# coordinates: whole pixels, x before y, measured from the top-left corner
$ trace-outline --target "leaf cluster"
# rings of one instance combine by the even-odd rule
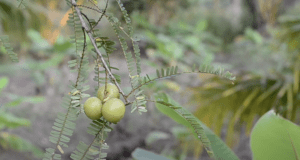
[[[143,86],[156,80],[167,78],[184,73],[207,73],[216,74],[232,80],[235,78],[228,72],[224,73],[223,69],[216,70],[209,66],[202,66],[196,69],[196,64],[191,71],[178,73],[178,67],[174,66],[165,70],[157,71],[157,77],[152,79],[147,74],[145,78],[141,76],[141,65],[140,50],[137,44],[137,39],[133,38],[133,31],[130,18],[126,10],[120,0],[117,0],[117,2],[126,22],[126,31],[120,21],[111,14],[106,14],[107,3],[104,10],[101,10],[94,1],[88,1],[93,7],[82,5],[77,5],[75,0],[66,0],[73,11],[69,14],[69,19],[68,23],[74,30],[74,34],[71,38],[76,48],[76,59],[71,60],[67,63],[72,72],[78,73],[75,83],[71,82],[69,86],[70,90],[69,94],[65,96],[62,103],[62,107],[66,109],[66,113],[59,112],[54,122],[53,129],[50,134],[49,140],[55,144],[55,148],[47,148],[44,159],[61,159],[61,154],[65,153],[63,148],[68,148],[68,144],[75,128],[76,120],[78,115],[83,112],[83,106],[80,102],[91,95],[84,93],[90,88],[86,85],[89,62],[87,48],[87,36],[89,37],[94,48],[91,50],[96,54],[92,55],[94,59],[94,71],[95,75],[93,80],[97,83],[97,89],[102,84],[106,85],[110,81],[118,87],[120,93],[125,100],[125,105],[131,105],[131,112],[138,110],[140,114],[147,111],[146,106],[147,100],[142,87]],[[96,155],[100,159],[105,159],[106,155],[102,150],[109,148],[105,141],[107,135],[112,129],[109,123],[102,119],[93,121],[88,128],[87,132],[94,136],[94,140],[88,144],[80,141],[76,149],[71,156],[72,159],[94,159]],[[128,70],[128,75],[132,90],[127,94],[124,93],[119,85],[121,80],[118,74],[112,72],[119,69],[110,65],[110,56],[115,49],[114,42],[107,37],[103,37],[100,31],[94,27],[101,21],[104,16],[110,23],[114,31],[117,36],[125,58]],[[185,119],[190,123],[205,146],[211,155],[213,154],[209,148],[210,143],[205,137],[200,124],[195,124],[195,119],[189,114],[182,113]],[[84,14],[83,8],[92,10],[100,14],[98,20],[91,19]],[[133,57],[133,53],[130,51],[125,37],[130,39],[135,57]],[[134,100],[129,102],[129,96],[134,96]]]

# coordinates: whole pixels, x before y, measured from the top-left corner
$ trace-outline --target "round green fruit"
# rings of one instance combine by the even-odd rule
[[[104,95],[105,85],[99,88],[98,91],[97,97],[102,101],[104,101],[104,102],[108,100],[108,99],[115,98],[120,98],[119,90],[118,90],[117,86],[111,83],[108,83],[106,88],[107,94],[106,93],[106,97],[104,100]]]
[[[95,120],[101,118],[102,114],[101,108],[102,110],[102,103],[100,99],[96,97],[91,97],[89,98],[88,98],[84,104],[84,111],[87,117],[93,120]]]
[[[115,98],[112,98],[108,100],[104,103],[102,110],[103,117],[109,122],[116,124],[118,122],[124,117],[125,111],[125,106],[123,102],[119,99]]]

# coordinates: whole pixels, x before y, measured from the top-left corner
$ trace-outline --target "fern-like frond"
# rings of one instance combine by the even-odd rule
[[[230,71],[224,72],[224,69],[220,67],[221,68],[215,69],[214,68],[214,67],[210,65],[203,65],[199,67],[199,71],[196,70],[191,72],[207,73],[208,73],[220,76],[221,77],[223,77],[232,81],[234,81],[236,78],[232,76],[232,73],[228,72]],[[188,71],[187,73],[189,73]]]
[[[78,71],[79,77],[77,78],[82,78],[86,79],[88,76],[89,63],[88,56],[83,55],[85,54],[84,52],[81,58],[80,57],[80,62],[78,67]]]
[[[100,77],[100,73],[99,70],[100,64],[98,60],[99,59],[99,55],[97,54],[95,57],[93,54],[93,57],[95,61],[94,71],[95,75],[93,79],[96,83],[97,81],[97,87],[95,87],[94,94],[95,95],[97,95],[98,87],[99,89],[101,81]]]
[[[178,72],[178,66],[173,66],[170,68],[168,68],[165,70],[162,68],[160,72],[157,68],[156,73],[156,78],[151,79],[147,73],[142,79],[142,83],[131,91],[128,95],[128,96],[134,92],[136,90],[143,86],[158,80],[169,78],[182,74],[189,73],[207,73],[217,75],[221,77],[223,77],[230,80],[235,80],[235,77],[232,76],[232,73],[228,72],[228,71],[224,73],[224,69],[220,68],[218,69],[214,69],[212,66],[206,65],[199,67],[199,71],[194,68],[190,71],[182,72]]]
[[[111,129],[107,124],[107,122],[103,120],[103,118],[101,118],[101,119],[92,121],[92,122],[88,128],[87,132],[92,135],[95,136],[93,141],[88,145],[83,142],[79,142],[78,146],[76,147],[77,151],[76,149],[71,155],[71,158],[74,160],[83,160],[94,159],[95,156],[99,154],[99,158],[100,160],[104,160],[106,158],[107,154],[102,151],[103,149],[107,149],[110,147],[105,143],[104,142],[107,136],[107,133],[111,131]],[[100,147],[95,147],[98,146]]]
[[[137,42],[132,41],[134,51],[135,55],[136,61],[137,75],[140,75],[141,71],[141,63],[140,50],[138,44],[135,43]]]
[[[132,56],[132,53],[128,51],[128,47],[127,43],[125,39],[121,34],[121,29],[120,31],[121,25],[119,21],[119,20],[111,15],[109,15],[107,19],[109,19],[108,20],[112,26],[118,38],[122,48],[123,52],[124,53],[127,65],[129,71],[129,75],[130,77],[136,75],[135,68],[136,65],[134,60]]]
[[[131,38],[133,34],[133,28],[131,22],[131,20],[127,12],[127,11],[123,5],[121,1],[122,0],[116,0],[120,8],[126,23],[128,29],[129,35]]]
[[[190,71],[178,73],[178,66],[172,66],[172,67],[165,70],[162,68],[160,72],[157,68],[156,73],[157,77],[152,79],[151,79],[147,73],[143,78],[139,78],[139,76],[133,76],[136,78],[131,81],[136,85],[133,86],[137,86],[126,96],[130,96],[133,92],[134,94],[136,99],[135,100],[132,104],[131,112],[135,111],[136,109],[140,109],[139,112],[145,112],[146,103],[145,99],[145,95],[142,94],[143,90],[138,90],[143,86],[158,80],[169,78],[185,73],[208,73],[221,76],[231,80],[235,79],[236,78],[231,76],[233,75],[229,72],[224,73],[224,69],[220,68],[216,70],[212,68],[214,67],[208,66],[203,66],[199,67],[199,70],[194,69],[197,68],[194,66],[192,70],[193,71]]]
[[[67,144],[70,140],[69,136],[72,136],[74,130],[76,125],[74,123],[78,116],[82,111],[82,104],[80,103],[83,98],[89,97],[90,95],[82,93],[89,89],[89,85],[85,85],[87,76],[88,70],[89,61],[87,55],[86,57],[83,48],[82,54],[77,54],[77,60],[70,60],[67,65],[72,69],[74,69],[70,71],[78,72],[76,82],[69,85],[71,92],[63,98],[62,107],[68,110],[66,113],[58,113],[57,117],[54,122],[53,129],[50,134],[49,141],[55,144],[55,149],[47,149],[43,159],[51,159],[55,158],[60,159],[60,154],[55,153],[56,149],[58,149],[62,155],[64,152],[62,148],[63,147],[67,148],[68,146]],[[48,152],[52,150],[54,152]]]
[[[116,50],[115,46],[115,42],[108,39],[110,38],[106,37],[102,37],[94,36],[97,37],[96,40],[98,47],[98,48],[102,48],[107,52],[105,53],[110,54],[112,53]]]
[[[98,62],[98,55],[94,56],[93,56],[96,62],[94,69],[95,77],[92,79],[97,82],[98,86],[98,87],[95,88],[95,92],[100,86],[100,84],[105,84],[106,79],[105,77],[101,77],[100,74],[102,74],[106,75],[106,73],[105,69],[101,70],[100,69],[103,65]],[[108,60],[105,60],[107,65],[111,72],[112,69],[113,70],[119,70],[118,68],[110,66],[109,64],[109,60],[108,55],[104,55],[102,56]],[[119,83],[121,83],[121,76],[117,74],[112,73],[114,74],[112,75],[117,79],[115,80]]]
[[[80,141],[77,147],[75,148],[78,150],[76,150],[72,153],[70,157],[74,160],[89,160],[94,159],[93,154],[95,152],[91,152],[88,150],[96,150],[97,152],[96,148],[91,145],[88,145],[81,141]]]
[[[133,38],[133,29],[132,25],[131,20],[126,10],[121,1],[122,0],[116,0],[120,8],[122,13],[125,20],[128,31],[129,34],[125,34],[131,39],[135,55],[136,59],[136,65],[137,71],[137,75],[140,75],[141,71],[141,65],[140,50],[138,45],[135,43],[138,41]]]
[[[204,130],[200,123],[198,123],[197,119],[193,114],[188,111],[184,109],[180,106],[176,106],[171,103],[168,102],[163,94],[161,95],[158,94],[155,98],[156,99],[155,103],[158,103],[168,107],[172,109],[184,119],[187,121],[182,121],[181,122],[181,123],[185,123],[185,125],[191,126],[193,128],[197,138],[201,141],[203,145],[210,157],[214,157],[214,155],[213,151],[211,147],[211,144],[209,140],[204,132]],[[188,122],[188,124],[186,124],[186,122]],[[164,98],[159,98],[162,97]],[[177,120],[179,121],[181,120]]]
[[[132,40],[134,50],[136,59],[136,61],[135,62],[133,58],[131,52],[127,51],[128,50],[128,46],[126,41],[122,35],[121,36],[122,27],[120,26],[120,22],[116,18],[112,16],[108,16],[108,19],[112,26],[120,42],[127,64],[128,69],[129,71],[129,75],[131,83],[132,88],[134,88],[138,87],[141,83],[141,76],[140,78],[141,66],[140,51],[138,45],[134,43],[134,42],[131,36],[133,34],[129,35],[127,34]],[[145,109],[146,105],[146,101],[142,100],[146,97],[143,95],[137,95],[134,90],[133,93],[135,97],[135,101],[132,105],[132,112],[137,109],[138,109],[139,113],[140,113],[148,111]],[[126,14],[128,13],[122,10],[126,10],[125,9],[121,3],[122,2],[118,1],[119,4],[123,13],[124,14],[128,16],[124,16],[129,29],[131,26],[131,24],[129,16]],[[141,91],[140,87],[136,90]]]
[[[71,39],[71,43],[74,43],[75,45],[76,51],[76,55],[82,56],[82,54],[84,46],[84,38],[81,24],[80,20],[73,7],[72,6],[72,11],[69,15],[69,20],[67,22],[70,27],[74,30],[74,34],[70,37]]]
[[[110,66],[109,55],[114,51],[116,50],[115,46],[115,42],[110,40],[108,37],[102,37],[99,31],[94,31],[93,36],[97,38],[95,38],[97,45],[98,49],[102,48],[106,51],[102,55],[104,59],[104,60],[108,66],[108,67],[111,72],[112,68],[114,70],[119,70],[118,68]],[[95,93],[96,91],[100,86],[100,84],[105,84],[106,78],[106,72],[103,64],[98,61],[99,59],[99,55],[97,54],[95,49],[91,49],[96,53],[96,56],[92,56],[94,57],[96,63],[94,69],[94,73],[96,74],[93,80],[97,82],[98,83],[98,87],[95,89]],[[121,83],[121,76],[117,74],[113,74],[113,75],[118,83]],[[105,78],[100,77],[100,74],[105,74]],[[100,67],[102,68],[103,66],[103,70],[100,71]]]
[[[61,159],[61,155],[59,154],[54,154],[55,150],[56,149],[51,148],[47,148],[46,151],[45,155],[44,156],[43,160],[52,160],[51,156],[52,157],[54,158],[52,159],[56,159],[60,160]]]
[[[12,48],[10,43],[9,41],[9,37],[6,35],[2,36],[0,36],[0,46],[3,45],[6,51],[6,52],[9,56],[12,62],[19,62],[18,58],[16,53],[13,52],[13,48]]]
[[[116,0],[120,8],[126,23],[128,30],[129,34],[125,34],[131,39],[133,48],[135,55],[136,61],[137,75],[140,75],[141,71],[141,65],[140,50],[138,44],[136,42],[138,41],[133,38],[133,28],[131,22],[131,20],[126,10],[121,2],[121,0]]]
[[[73,133],[74,128],[75,130],[76,125],[75,121],[77,116],[76,117],[77,109],[75,108],[70,108],[71,102],[72,104],[72,99],[70,95],[66,95],[63,99],[61,106],[64,108],[68,108],[68,112],[66,113],[59,112],[52,128],[54,128],[53,129],[50,134],[49,141],[55,144],[57,149],[59,150],[62,155],[64,151],[63,151],[62,147],[68,148],[67,147],[69,146],[67,144],[70,140],[69,136],[70,137]],[[55,154],[55,149],[49,148],[48,148],[44,156],[44,159],[60,159],[60,154]]]
[[[88,75],[88,68],[89,64],[88,57],[85,52],[85,47],[86,43],[85,42],[86,38],[85,33],[82,28],[80,20],[78,16],[75,12],[74,8],[72,6],[72,13],[69,14],[69,18],[68,23],[74,30],[74,35],[70,37],[75,45],[77,58],[77,62],[74,61],[74,60],[69,63],[69,67],[73,67],[77,65],[77,67],[73,70],[70,71],[72,72],[78,72],[77,83],[81,83],[79,81],[79,79],[83,78],[84,80]],[[70,64],[71,62],[71,66]]]
[[[146,108],[146,104],[147,102],[146,97],[143,93],[143,90],[138,90],[136,94],[135,92],[135,99],[132,104],[131,109],[131,113],[132,113],[136,110],[140,113],[138,114],[142,114],[142,112],[147,112]]]
[[[52,128],[54,129],[50,132],[50,134],[49,141],[55,144],[55,149],[50,149],[46,150],[44,157],[45,160],[48,159],[53,159],[54,157],[58,158],[60,156],[57,156],[64,153],[62,147],[68,148],[67,144],[70,140],[69,136],[70,137],[71,137],[76,126],[75,119],[76,121],[78,114],[82,113],[82,104],[80,104],[80,101],[84,98],[86,98],[90,96],[90,95],[82,93],[89,89],[89,85],[83,85],[87,82],[85,82],[83,77],[77,79],[76,83],[72,84],[72,82],[69,86],[71,90],[69,94],[64,97],[61,106],[62,107],[68,110],[67,111],[66,113],[59,112]],[[56,154],[55,151],[57,148],[60,152],[60,154]],[[49,152],[49,151],[53,151],[54,152]]]

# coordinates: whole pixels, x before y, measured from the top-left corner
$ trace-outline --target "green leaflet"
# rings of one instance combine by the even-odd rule
[[[264,159],[281,160],[300,160],[300,127],[286,119],[282,118],[280,115],[276,115],[274,111],[270,110],[261,117],[255,125],[251,133],[250,142],[251,149],[253,153],[253,159],[256,160]]]
[[[72,103],[71,95],[66,95],[63,99],[61,106],[62,107],[68,109],[68,112],[66,113],[59,112],[56,119],[52,128],[53,129],[50,134],[49,141],[59,146],[59,149],[62,153],[62,147],[68,147],[67,143],[71,140],[70,139],[69,137],[71,137],[73,133],[73,131],[76,127],[76,123],[73,122],[76,120],[77,116],[78,109],[74,107],[70,107]],[[61,155],[59,154],[55,154],[55,150],[51,148],[47,148],[45,153],[44,156],[43,160],[47,160],[52,159],[56,157],[56,159],[61,159]],[[78,86],[79,89],[82,86]],[[73,87],[75,86],[71,86],[69,87]]]
[[[194,128],[199,128],[199,126],[203,128],[202,141],[203,144],[206,145],[207,149],[212,149],[210,150],[214,153],[210,153],[208,154],[214,155],[215,159],[220,160],[218,159],[227,160],[239,160],[239,159],[229,147],[216,135],[206,126],[198,119],[193,116],[189,111],[182,107],[176,102],[169,97],[169,96],[164,93],[160,93],[162,94],[157,94],[155,97],[156,101],[163,101],[168,104],[178,107],[180,107],[180,109],[175,109],[174,111],[171,107],[167,107],[164,105],[157,103],[156,104],[157,109],[164,114],[171,118],[178,123],[183,125],[189,128],[194,130],[193,126],[181,115],[190,115],[191,118],[195,120],[196,124],[198,124],[198,126]],[[197,137],[199,136],[195,134],[193,134]],[[206,136],[208,138],[208,142],[206,138]]]

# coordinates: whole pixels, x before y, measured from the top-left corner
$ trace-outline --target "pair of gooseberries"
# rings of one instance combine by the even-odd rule
[[[113,84],[112,83],[108,83],[106,87],[106,97],[105,94],[105,85],[99,88],[97,93],[97,97],[92,97],[88,98],[84,104],[84,110],[87,117],[93,120],[99,119],[103,116],[108,122],[115,123],[115,124],[121,120],[124,116],[125,112],[125,106],[123,102],[119,99],[120,96],[118,88]],[[103,102],[104,104],[101,103]]]

